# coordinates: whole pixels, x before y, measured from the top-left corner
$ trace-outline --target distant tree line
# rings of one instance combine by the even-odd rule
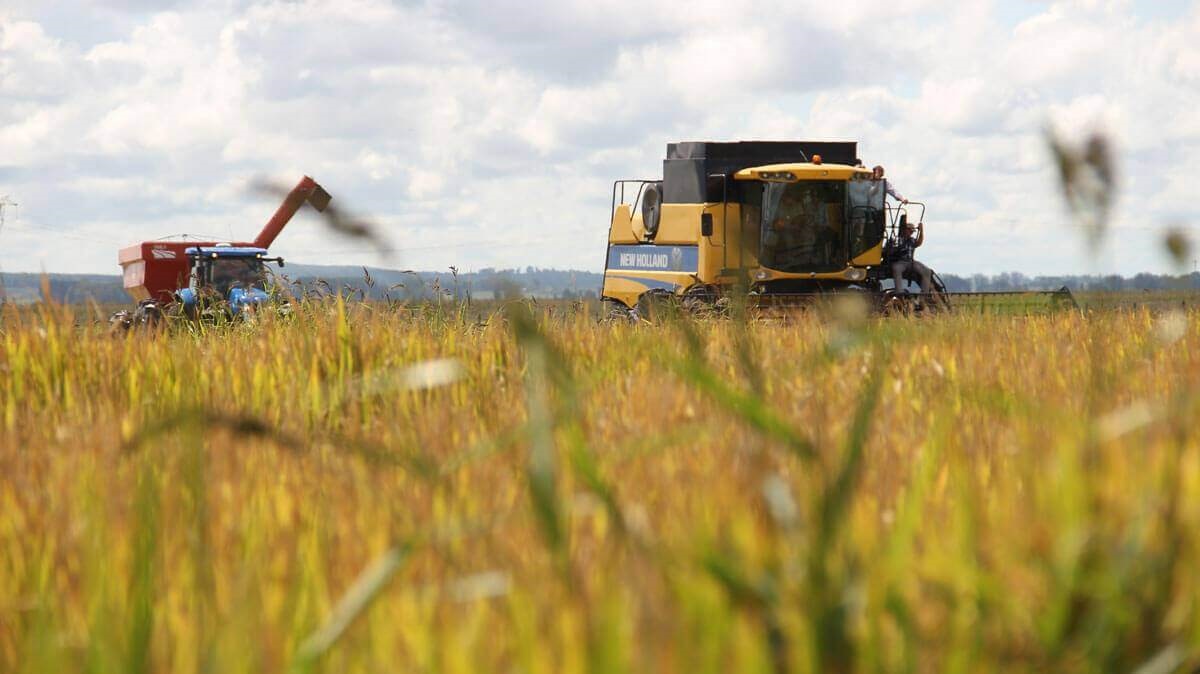
[[[1200,290],[1200,273],[1195,272],[1183,275],[1164,275],[1141,273],[1130,277],[1108,275],[1027,276],[1018,272],[1007,272],[991,276],[976,274],[968,277],[949,274],[941,275],[949,291],[1055,290],[1064,286],[1077,291],[1185,290]]]
[[[442,298],[500,299],[526,297],[549,299],[581,299],[598,297],[603,276],[595,272],[533,268],[496,269],[487,268],[474,272],[404,272],[392,270],[300,265],[289,265],[285,271],[294,291],[323,293],[336,292],[370,299],[416,300]],[[950,291],[1054,290],[1064,286],[1080,291],[1200,290],[1200,272],[1181,275],[1138,274],[1131,277],[1108,275],[1027,276],[1018,272],[1006,272],[1002,274],[962,276],[944,273],[942,277]],[[52,295],[57,301],[73,303],[123,304],[132,301],[123,289],[120,277],[115,275],[49,274],[44,277]],[[43,275],[28,273],[0,273],[4,300],[15,302],[34,302],[42,297]]]
[[[603,275],[593,272],[549,269],[483,269],[477,272],[405,272],[393,270],[340,266],[289,265],[282,272],[281,279],[293,293],[340,294],[376,300],[427,300],[436,298],[491,299],[530,297],[549,299],[581,299],[598,297]],[[50,293],[57,301],[71,303],[127,304],[133,301],[123,288],[121,277],[116,275],[5,273],[0,275],[0,297],[5,301],[20,303],[36,302],[43,297],[43,283],[48,283]]]

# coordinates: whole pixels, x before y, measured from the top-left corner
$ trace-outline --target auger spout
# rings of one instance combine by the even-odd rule
[[[304,176],[301,180],[290,192],[253,242],[254,247],[269,248],[282,230],[306,201],[319,212],[323,212],[331,200],[331,195],[326,191],[310,177]]]

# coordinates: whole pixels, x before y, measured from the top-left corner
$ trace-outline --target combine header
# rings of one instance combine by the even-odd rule
[[[949,309],[968,295],[972,306],[1001,293],[950,294],[935,273],[929,293],[909,293],[907,287],[895,287],[888,250],[908,221],[910,206],[918,209],[922,221],[925,207],[919,203],[888,204],[886,182],[858,163],[856,142],[753,142],[685,142],[668,144],[662,179],[618,180],[613,185],[609,237],[602,296],[618,313],[644,319],[658,300],[678,302],[687,309],[718,305],[735,292],[746,293],[749,305],[766,309],[804,305],[831,292],[855,292],[886,313]]]
[[[176,307],[193,316],[207,299],[220,303],[232,314],[236,315],[246,308],[258,305],[267,300],[264,262],[275,262],[282,266],[282,259],[267,257],[268,248],[305,202],[323,212],[331,200],[330,195],[310,177],[305,176],[289,193],[275,213],[252,242],[145,241],[119,250],[119,263],[122,268],[124,289],[139,303],[135,310],[117,312],[111,319],[112,325],[125,328],[158,322],[167,307]]]

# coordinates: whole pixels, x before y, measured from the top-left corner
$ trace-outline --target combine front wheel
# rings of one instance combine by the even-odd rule
[[[708,284],[696,284],[685,290],[682,296],[682,306],[684,310],[695,316],[707,316],[719,313],[725,308],[722,304],[719,291],[716,286]]]
[[[636,320],[651,323],[655,323],[668,314],[679,311],[675,296],[667,290],[648,290],[640,296],[632,312]]]
[[[638,321],[635,311],[616,301],[607,300],[603,303],[609,306],[600,321],[606,324],[624,324],[635,323]]]

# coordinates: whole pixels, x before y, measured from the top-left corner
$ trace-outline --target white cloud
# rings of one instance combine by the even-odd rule
[[[957,3],[940,0],[876,0],[848,3],[766,1],[730,10],[727,2],[703,0],[685,5],[609,0],[549,2],[427,0],[400,4],[379,0],[96,2],[17,3],[0,15],[0,192],[21,201],[25,228],[4,231],[0,262],[4,269],[115,271],[115,241],[129,242],[183,231],[249,238],[275,205],[244,186],[261,175],[289,184],[304,173],[314,176],[343,204],[384,224],[397,246],[411,251],[395,263],[411,267],[549,266],[599,268],[612,179],[656,174],[665,144],[678,139],[857,138],[864,160],[884,164],[906,194],[929,202],[930,242],[922,251],[934,266],[953,272],[1096,270],[1074,251],[1078,237],[1065,223],[1041,134],[1048,123],[1076,138],[1098,127],[1110,129],[1122,154],[1122,195],[1115,228],[1124,243],[1108,262],[1126,274],[1158,264],[1155,223],[1184,216],[1200,154],[1200,44],[1200,9],[1123,2]],[[376,262],[353,243],[335,239],[307,216],[278,239],[279,252],[309,262]],[[41,227],[98,241],[66,245]]]

